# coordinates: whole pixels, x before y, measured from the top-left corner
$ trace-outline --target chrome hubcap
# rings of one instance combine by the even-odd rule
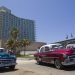
[[[56,60],[55,63],[56,68],[60,69],[61,65],[60,61]]]

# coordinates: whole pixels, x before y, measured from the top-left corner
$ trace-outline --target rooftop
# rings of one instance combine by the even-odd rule
[[[11,10],[3,6],[0,7],[0,12],[6,12],[11,13]]]

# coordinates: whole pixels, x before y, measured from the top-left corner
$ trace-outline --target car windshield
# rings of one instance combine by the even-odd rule
[[[60,45],[54,45],[53,44],[52,49],[64,49],[64,46]]]
[[[5,50],[4,49],[0,49],[0,52],[5,52]]]

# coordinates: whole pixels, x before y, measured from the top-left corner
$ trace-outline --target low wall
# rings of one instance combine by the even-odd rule
[[[36,51],[25,51],[26,56],[27,55],[36,53]],[[20,54],[23,55],[24,55],[24,51],[21,51]]]

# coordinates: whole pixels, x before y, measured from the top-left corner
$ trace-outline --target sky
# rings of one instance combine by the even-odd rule
[[[34,20],[35,22],[35,31],[36,41],[50,43],[52,43],[60,41],[65,40],[67,35],[68,35],[68,38],[71,39],[71,32],[73,36],[72,38],[74,38],[75,36],[75,0],[0,0],[0,6],[4,6],[12,10],[10,11],[15,15],[22,18]]]

